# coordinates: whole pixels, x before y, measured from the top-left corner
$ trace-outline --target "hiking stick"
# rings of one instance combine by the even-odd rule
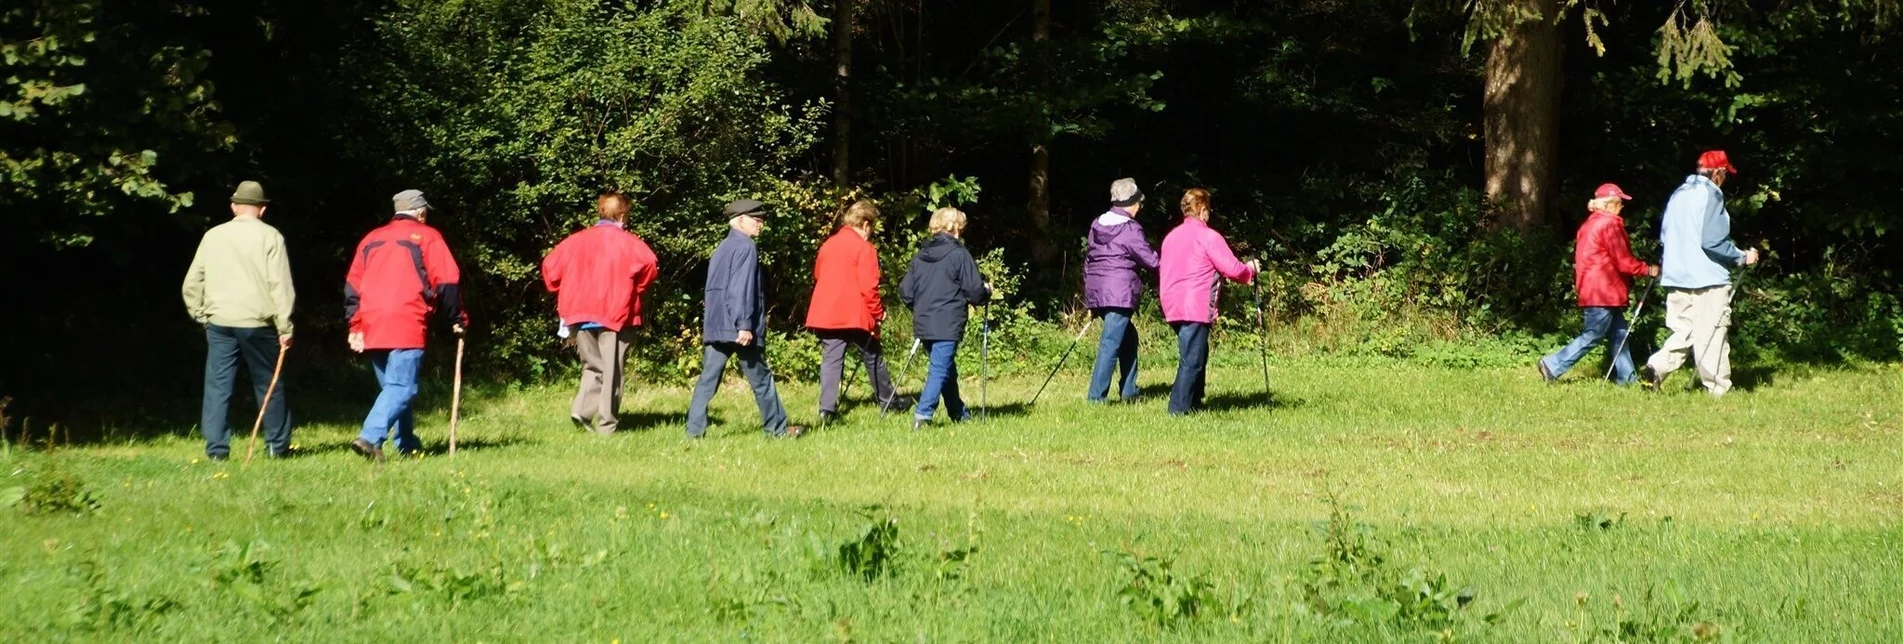
[[[1650,294],[1658,288],[1658,280],[1655,276],[1648,289],[1643,293],[1634,310],[1632,315],[1627,321],[1627,327],[1626,334],[1620,340],[1610,357],[1612,363],[1608,368],[1605,378],[1611,379],[1615,370],[1618,357],[1624,350],[1629,341],[1632,332]]]
[[[264,395],[259,401],[260,409],[248,444],[244,464],[247,468],[253,457],[261,426],[278,383],[285,357],[289,345],[279,342],[280,349],[271,379]]]
[[[984,306],[984,317],[981,329],[981,389],[980,412],[981,417],[988,419],[987,391],[988,387],[988,347],[991,330],[990,325],[991,318],[990,313],[991,304],[988,300]]]
[[[894,383],[893,390],[893,396],[889,398],[881,404],[881,417],[885,416],[889,410],[889,404],[898,398],[898,385],[903,382],[916,355],[921,345],[921,341],[915,337],[909,351],[898,381]]]
[[[450,416],[448,454],[453,457],[457,448],[457,432],[459,421],[459,413],[465,340],[462,336],[458,335],[453,382],[452,407]]]
[[[1083,336],[1087,333],[1095,321],[1094,317],[1087,320],[1086,324],[1079,332],[1060,359],[1056,366],[1050,371],[1042,385],[1029,404],[1034,406],[1036,402],[1041,396],[1042,392],[1046,389],[1056,374],[1066,362]]]
[[[1265,400],[1272,402],[1273,398],[1268,367],[1268,350],[1267,345],[1268,339],[1260,286],[1260,276],[1258,275],[1252,282],[1259,333],[1261,362],[1261,366],[1264,383]]]

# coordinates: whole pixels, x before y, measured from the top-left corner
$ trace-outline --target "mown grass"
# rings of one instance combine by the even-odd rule
[[[8,447],[0,493],[17,487],[38,501],[0,510],[0,640],[710,641],[974,641],[1309,640],[1652,641],[1702,638],[1765,642],[1903,640],[1903,410],[1898,368],[1777,372],[1721,400],[1677,390],[1656,397],[1582,381],[1544,387],[1530,369],[1447,370],[1372,361],[1278,360],[1274,406],[1261,406],[1258,372],[1234,355],[1212,377],[1213,411],[1183,420],[1162,413],[1168,365],[1150,364],[1142,403],[1085,406],[1080,367],[1056,382],[1035,410],[1024,407],[1039,379],[1027,375],[992,384],[990,420],[914,433],[863,401],[839,424],[795,442],[763,439],[743,387],[729,385],[718,403],[723,423],[703,442],[683,439],[684,388],[635,385],[626,405],[633,431],[601,439],[567,425],[567,387],[478,392],[466,401],[460,454],[370,466],[345,450],[356,408],[308,411],[322,392],[306,392],[300,458],[251,464],[204,462],[190,427],[169,428],[177,438],[51,450]],[[427,438],[440,448],[447,414],[433,393],[421,418]],[[796,420],[813,418],[811,387],[783,389]]]

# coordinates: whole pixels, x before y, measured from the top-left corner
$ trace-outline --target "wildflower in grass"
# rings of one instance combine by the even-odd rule
[[[223,480],[228,478],[228,472],[221,471],[214,474],[212,478],[216,480]]]

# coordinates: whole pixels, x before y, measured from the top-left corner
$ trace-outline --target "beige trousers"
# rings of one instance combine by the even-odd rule
[[[1729,353],[1727,335],[1730,322],[1730,288],[1727,284],[1699,289],[1684,289],[1668,288],[1666,304],[1666,326],[1672,332],[1658,351],[1648,358],[1646,364],[1660,378],[1681,367],[1689,356],[1693,362],[1697,375],[1709,393],[1715,396],[1724,395],[1731,387]]]
[[[613,433],[617,429],[619,405],[623,389],[623,373],[631,328],[618,333],[607,329],[576,330],[574,340],[583,365],[579,391],[571,406],[571,417],[585,423],[592,421],[594,431],[601,434]]]

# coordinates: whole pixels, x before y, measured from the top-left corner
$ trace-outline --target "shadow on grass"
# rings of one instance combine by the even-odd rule
[[[459,452],[472,451],[480,451],[536,444],[540,442],[521,436],[506,436],[498,438],[458,439],[457,448]],[[427,456],[442,456],[448,454],[448,446],[447,439],[432,441],[425,444],[423,451]],[[347,450],[348,445],[340,445]]]
[[[1227,392],[1207,397],[1201,411],[1215,412],[1241,410],[1284,410],[1301,408],[1307,405],[1307,400],[1292,397],[1287,394],[1273,395],[1260,391],[1249,392]]]

